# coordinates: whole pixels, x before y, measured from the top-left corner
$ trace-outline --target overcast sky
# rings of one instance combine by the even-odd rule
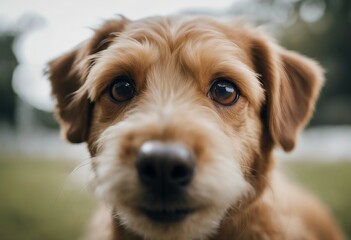
[[[0,0],[0,30],[3,29],[17,27],[20,22],[23,27],[25,16],[35,15],[44,20],[35,28],[30,30],[19,38],[14,46],[15,53],[20,63],[14,74],[13,85],[16,92],[26,101],[38,108],[44,110],[48,110],[52,109],[52,103],[50,99],[50,90],[48,82],[45,78],[42,73],[46,62],[78,44],[80,42],[89,37],[91,33],[90,27],[98,26],[105,19],[113,18],[117,14],[122,14],[131,19],[137,19],[143,17],[154,15],[165,15],[180,12],[178,11],[189,9],[202,9],[221,10],[231,6],[235,0],[178,0],[174,1],[162,0],[81,0],[62,0],[58,1],[42,0]]]

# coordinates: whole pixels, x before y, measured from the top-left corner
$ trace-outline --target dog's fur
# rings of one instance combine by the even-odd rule
[[[93,182],[97,195],[111,210],[102,209],[96,215],[90,230],[90,239],[113,240],[136,239],[174,240],[195,239],[310,239],[344,239],[341,233],[326,210],[318,200],[287,182],[274,170],[273,148],[278,145],[286,151],[292,150],[299,132],[311,117],[323,80],[323,71],[317,63],[296,53],[283,49],[258,29],[252,28],[240,22],[221,22],[205,17],[172,16],[148,18],[137,21],[130,21],[123,17],[109,21],[95,31],[94,36],[73,50],[49,63],[49,71],[53,95],[56,100],[56,111],[64,136],[72,143],[87,142],[95,178]],[[197,210],[183,220],[175,223],[155,223],[138,211],[139,207],[159,208],[144,195],[144,190],[138,179],[134,163],[139,147],[148,140],[182,143],[194,152],[196,157],[196,174],[186,190],[186,200],[173,204],[168,208],[190,207]],[[225,77],[232,80],[240,90],[241,97],[234,105],[225,107],[213,102],[207,95],[212,80],[218,77]],[[138,94],[129,102],[119,104],[111,101],[106,90],[113,79],[121,75],[133,76]]]

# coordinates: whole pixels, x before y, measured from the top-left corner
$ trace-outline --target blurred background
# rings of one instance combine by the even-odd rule
[[[89,175],[89,159],[84,145],[71,145],[60,139],[58,126],[53,117],[53,103],[50,97],[50,88],[44,73],[45,63],[92,35],[91,27],[99,26],[105,19],[112,18],[120,13],[131,19],[135,19],[152,15],[164,15],[176,13],[204,14],[227,18],[241,16],[258,25],[264,25],[268,32],[277,39],[280,44],[317,60],[326,70],[327,80],[311,122],[300,138],[296,149],[290,155],[277,150],[280,159],[279,164],[285,172],[317,195],[329,206],[346,233],[351,238],[351,64],[351,0],[215,0],[187,1],[137,0],[73,1],[63,0],[54,2],[45,0],[0,0],[0,240],[79,239],[92,212],[96,203],[87,186]]]

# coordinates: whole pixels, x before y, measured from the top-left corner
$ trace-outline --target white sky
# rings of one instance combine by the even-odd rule
[[[52,104],[49,83],[42,74],[45,64],[51,59],[76,45],[90,36],[91,32],[88,28],[97,26],[105,19],[113,18],[117,14],[122,14],[131,19],[136,19],[152,15],[165,15],[175,13],[185,9],[204,9],[219,10],[224,9],[232,5],[236,0],[138,0],[64,0],[57,1],[42,0],[0,0],[0,27],[9,26],[15,27],[21,17],[29,13],[39,15],[45,19],[45,24],[34,29],[20,37],[13,48],[20,63],[14,74],[13,85],[15,90],[23,99],[39,109],[46,110],[52,110]]]

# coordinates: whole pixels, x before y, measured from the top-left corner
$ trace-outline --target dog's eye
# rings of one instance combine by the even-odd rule
[[[214,101],[222,105],[227,106],[233,105],[239,99],[240,95],[238,90],[234,83],[224,78],[218,78],[212,85],[208,94],[209,97]]]
[[[112,100],[116,102],[122,102],[127,101],[134,97],[136,93],[135,87],[133,83],[133,80],[126,76],[120,76],[115,79],[112,83],[109,88],[109,95]]]

